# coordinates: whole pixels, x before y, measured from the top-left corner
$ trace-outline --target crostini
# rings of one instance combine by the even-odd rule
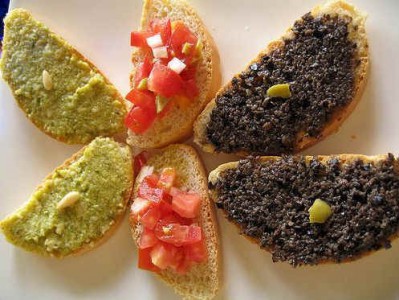
[[[34,19],[32,15],[26,10],[18,8],[10,11],[4,21],[5,29],[0,67],[3,78],[8,84],[19,106],[30,120],[35,125],[43,132],[60,141],[70,144],[85,144],[98,136],[112,136],[126,132],[123,122],[126,114],[125,101],[118,91],[102,73],[78,51],[40,22]]]
[[[134,195],[129,218],[133,238],[139,249],[139,268],[155,272],[161,279],[174,288],[176,293],[188,299],[213,299],[219,289],[221,269],[220,254],[217,226],[213,206],[208,197],[207,180],[204,169],[198,155],[191,146],[174,144],[162,149],[157,153],[149,157],[136,179],[134,187]]]
[[[158,148],[183,139],[192,134],[193,122],[205,106],[214,96],[220,85],[219,59],[215,45],[205,26],[191,6],[184,0],[144,0],[142,17],[139,31],[131,32],[131,45],[135,47],[132,57],[133,69],[131,76],[131,91],[127,94],[126,99],[133,104],[124,122],[129,129],[128,143],[133,146],[144,148]]]
[[[294,266],[303,265],[314,265],[326,262],[343,262],[357,259],[380,248],[390,248],[390,243],[399,233],[399,161],[392,154],[373,156],[343,154],[328,156],[296,156],[249,158],[221,165],[209,174],[209,184],[211,196],[229,220],[238,226],[240,232],[272,254],[273,261],[285,261]]]
[[[109,138],[98,137],[51,173],[35,191],[31,196],[26,204],[0,222],[0,229],[9,242],[28,251],[43,255],[61,258],[71,255],[80,254],[94,248],[109,237],[123,218],[125,210],[133,188],[133,173],[131,149],[126,145],[122,145]]]
[[[318,142],[336,130],[354,109],[360,100],[368,75],[369,56],[365,24],[366,17],[353,6],[341,0],[334,0],[318,6],[298,20],[280,39],[272,42],[248,65],[244,71],[237,75],[218,92],[214,100],[210,102],[195,123],[195,141],[204,151],[232,153],[239,155],[255,154],[260,155],[276,155],[298,152]]]

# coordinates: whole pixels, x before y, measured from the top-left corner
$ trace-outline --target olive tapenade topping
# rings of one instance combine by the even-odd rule
[[[216,97],[216,105],[211,114],[206,131],[207,138],[215,147],[216,151],[231,152],[243,151],[255,154],[272,155],[287,153],[292,153],[295,145],[297,134],[303,132],[310,137],[317,137],[322,131],[327,122],[331,120],[332,115],[350,102],[354,93],[354,71],[357,63],[355,58],[356,44],[348,39],[348,28],[349,18],[325,16],[315,18],[309,13],[296,22],[292,28],[293,38],[285,40],[284,46],[261,58],[238,76],[232,80],[232,86]],[[267,92],[270,87],[288,82],[291,96],[285,99],[267,96]]]
[[[343,165],[337,158],[332,158],[323,165],[316,157],[309,161],[302,157],[285,156],[273,162],[261,163],[255,158],[242,159],[236,169],[229,169],[221,173],[219,179],[210,188],[216,190],[218,197],[217,206],[224,210],[228,219],[236,223],[244,234],[258,241],[261,247],[269,250],[272,254],[273,261],[286,261],[295,266],[305,264],[315,264],[326,261],[340,262],[345,260],[357,258],[368,251],[390,246],[390,239],[399,231],[399,175],[394,167],[396,161],[391,154],[377,163],[368,163],[358,160]],[[330,206],[333,213],[322,224],[309,222],[309,209],[316,199],[322,199]]]

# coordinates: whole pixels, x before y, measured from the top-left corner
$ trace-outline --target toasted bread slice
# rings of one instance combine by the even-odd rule
[[[151,156],[146,165],[154,167],[154,171],[158,173],[165,167],[172,167],[176,169],[178,187],[187,189],[196,192],[201,196],[202,200],[200,216],[198,222],[203,229],[208,256],[208,261],[194,266],[186,274],[182,275],[176,273],[168,269],[162,271],[158,274],[161,279],[174,288],[175,292],[187,299],[213,299],[219,288],[221,281],[221,268],[219,242],[213,204],[208,197],[207,180],[203,166],[197,153],[191,146],[175,144],[162,149],[158,154]],[[140,235],[140,227],[131,216],[130,224],[134,241],[137,243]],[[143,177],[139,172],[134,187],[134,197],[137,196],[138,187]]]
[[[98,137],[52,172],[34,192],[26,204],[0,222],[0,228],[9,242],[24,249],[36,253],[61,258],[66,256],[79,254],[92,249],[104,242],[113,232],[122,219],[133,188],[133,175],[131,149],[126,145],[120,144],[109,138]]]
[[[335,156],[294,156],[250,158],[221,165],[209,174],[211,197],[224,212],[227,218],[235,224],[244,235],[264,249],[272,253],[273,261],[286,261],[294,266],[308,264],[312,265],[327,262],[341,262],[352,261],[383,247],[389,248],[391,242],[399,233],[399,162],[392,154],[373,156],[344,154]],[[319,223],[312,223],[309,208],[313,206],[316,199],[323,200],[330,208],[333,214]]]
[[[368,75],[369,56],[367,39],[364,25],[366,16],[351,5],[342,0],[334,0],[318,6],[300,19],[280,38],[270,43],[247,67],[244,71],[237,75],[218,92],[215,99],[209,103],[194,124],[195,142],[206,152],[224,152],[245,155],[250,153],[262,155],[279,155],[283,153],[296,153],[315,144],[336,130],[354,109],[361,97]],[[286,99],[271,96],[266,92],[272,85],[289,83],[292,96]]]
[[[15,9],[10,11],[5,19],[5,31],[3,43],[3,51],[0,66],[4,80],[8,83],[17,102],[28,118],[43,132],[60,141],[70,144],[85,144],[97,136],[111,136],[125,132],[123,122],[126,112],[124,100],[117,90],[101,72],[81,54],[64,40],[48,29],[45,25],[35,20],[29,12],[23,9]]]
[[[191,135],[194,121],[205,106],[214,96],[220,85],[221,79],[219,67],[219,58],[217,50],[213,40],[198,15],[188,3],[184,0],[144,0],[140,30],[148,28],[150,21],[156,18],[163,18],[168,17],[172,21],[182,21],[203,43],[202,57],[198,65],[196,81],[200,91],[200,95],[187,107],[178,107],[177,105],[162,118],[157,118],[149,130],[142,134],[136,134],[129,130],[128,144],[142,148],[158,148],[184,139]],[[142,51],[137,50],[132,54],[133,70],[131,77],[131,82],[133,81],[135,69],[144,58]]]

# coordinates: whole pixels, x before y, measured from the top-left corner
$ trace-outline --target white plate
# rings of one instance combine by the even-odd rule
[[[399,299],[399,243],[395,242],[389,251],[382,250],[361,260],[349,264],[312,267],[292,268],[287,263],[272,263],[270,255],[247,241],[219,214],[224,258],[224,288],[217,298],[226,299]],[[80,257],[56,260],[36,256],[14,247],[0,237],[0,299],[136,299],[177,299],[173,292],[149,273],[136,269],[136,249],[130,238],[127,221],[105,245]],[[306,152],[311,154],[352,153],[375,154],[390,151],[397,154],[399,147],[399,61],[397,54],[399,47],[399,1],[364,1],[356,0],[355,5],[369,13],[367,24],[372,59],[371,74],[365,94],[360,104],[338,133]],[[141,0],[67,0],[14,0],[11,7],[23,7],[31,10],[33,14],[66,39],[98,66],[123,93],[128,92],[128,75],[131,67],[130,59],[129,32],[137,28],[141,11]],[[272,39],[279,36],[298,17],[311,9],[319,1],[228,0],[191,0],[193,4],[213,35],[221,55],[224,82],[241,69]],[[44,177],[80,147],[62,144],[44,135],[31,124],[16,105],[7,86],[0,82],[0,219],[22,204]],[[227,159],[225,157],[215,159],[208,155],[204,155],[208,170]]]

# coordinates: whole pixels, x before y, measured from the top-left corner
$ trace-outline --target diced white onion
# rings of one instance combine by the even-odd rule
[[[175,57],[173,59],[169,61],[168,66],[169,68],[178,74],[179,74],[186,68],[186,64],[182,62],[182,61]]]
[[[152,48],[152,50],[154,58],[168,58],[168,56],[167,47],[163,46],[162,47]]]
[[[148,46],[150,46],[152,48],[156,48],[162,46],[163,46],[163,42],[160,34],[156,34],[156,35],[149,37],[146,39]]]

